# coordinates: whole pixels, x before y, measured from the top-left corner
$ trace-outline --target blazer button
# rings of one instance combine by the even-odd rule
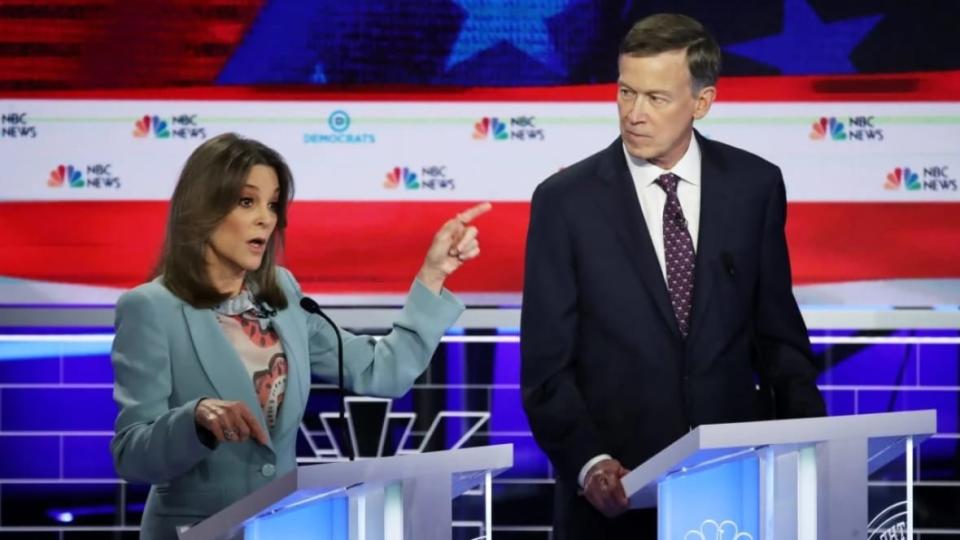
[[[274,464],[268,463],[262,466],[260,471],[262,475],[266,477],[273,477],[276,471]]]

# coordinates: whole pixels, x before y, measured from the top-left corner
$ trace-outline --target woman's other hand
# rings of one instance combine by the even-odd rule
[[[209,398],[200,400],[195,410],[195,419],[197,424],[212,433],[219,442],[242,442],[252,438],[263,445],[267,444],[268,438],[264,430],[245,403],[237,401],[226,401]]]

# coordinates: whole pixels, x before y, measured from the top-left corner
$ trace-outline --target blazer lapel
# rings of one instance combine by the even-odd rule
[[[605,151],[599,170],[604,187],[600,196],[601,213],[611,217],[614,222],[614,227],[619,238],[667,325],[676,336],[680,336],[679,330],[670,300],[668,291],[642,211],[634,184],[627,165],[620,137]]]
[[[299,331],[299,327],[292,318],[291,310],[286,309],[276,313],[270,317],[273,327],[279,335],[287,361],[288,368],[285,392],[283,402],[280,407],[276,429],[277,433],[285,433],[300,423],[310,383],[309,362],[307,355],[307,337],[304,333]]]
[[[696,133],[701,152],[701,176],[700,219],[694,277],[693,304],[691,316],[691,329],[688,342],[692,342],[693,338],[704,324],[719,263],[722,247],[724,226],[729,202],[728,198],[729,186],[725,182],[725,170],[716,153],[712,151],[711,143]]]
[[[268,436],[268,447],[273,451],[273,446],[259,402],[255,394],[252,382],[234,346],[230,344],[219,325],[211,309],[198,309],[184,303],[183,310],[185,319],[199,362],[218,395],[218,399],[244,402],[252,412]]]

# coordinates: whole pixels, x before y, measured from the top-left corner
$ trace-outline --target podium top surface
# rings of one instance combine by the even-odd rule
[[[328,496],[346,496],[356,491],[375,488],[391,482],[427,477],[451,482],[451,493],[454,497],[480,484],[488,471],[495,475],[513,466],[513,444],[498,445],[392,456],[372,459],[305,465],[273,481],[181,534],[184,540],[228,537],[251,518],[277,512]]]
[[[462,473],[497,471],[511,467],[513,463],[512,444],[465,448],[454,450],[407,454],[386,457],[301,466],[297,468],[296,475],[297,489],[314,489],[330,487],[336,488],[353,485],[359,482],[387,482],[425,476],[446,475],[454,475]]]
[[[813,444],[832,440],[853,439],[877,440],[896,439],[912,436],[919,442],[936,432],[936,410],[915,411],[841,416],[702,425],[694,429],[626,475],[622,480],[627,495],[640,506],[655,504],[655,490],[657,482],[672,472],[709,463],[716,460],[768,446]]]

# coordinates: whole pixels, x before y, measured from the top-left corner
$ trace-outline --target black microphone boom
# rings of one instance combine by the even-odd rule
[[[337,338],[338,368],[339,410],[339,415],[341,431],[341,437],[344,442],[346,453],[351,461],[355,459],[352,442],[350,438],[345,419],[345,398],[344,367],[342,337],[338,327],[321,309],[319,305],[312,299],[304,296],[300,301],[300,307],[309,313],[321,316],[333,329]]]

